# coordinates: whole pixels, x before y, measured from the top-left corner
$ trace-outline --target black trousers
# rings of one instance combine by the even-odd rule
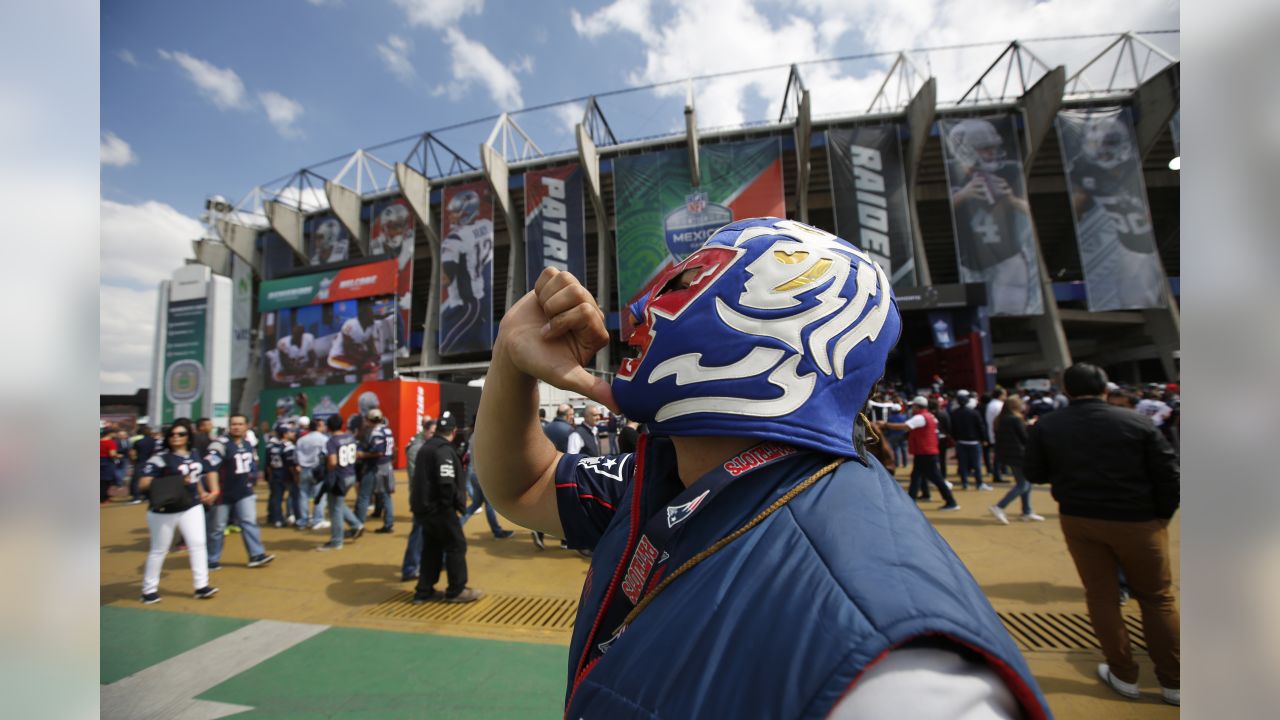
[[[919,496],[926,500],[929,500],[929,489],[927,483],[932,483],[938,490],[947,505],[955,505],[955,500],[953,494],[947,487],[941,475],[938,463],[939,455],[914,455],[913,464],[909,494],[913,499]]]
[[[421,563],[416,595],[423,597],[430,595],[439,579],[442,568],[446,571],[448,582],[445,592],[446,597],[452,597],[463,591],[467,584],[466,543],[458,516],[452,508],[413,514],[422,527],[421,544]]]

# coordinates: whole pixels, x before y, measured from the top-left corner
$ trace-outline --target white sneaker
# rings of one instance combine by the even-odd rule
[[[1006,513],[998,506],[994,505],[989,507],[989,511],[1001,524],[1008,525],[1009,523]]]
[[[1136,683],[1129,683],[1119,680],[1111,672],[1107,663],[1102,663],[1097,666],[1097,673],[1100,679],[1114,691],[1124,697],[1131,699],[1138,699],[1140,695],[1138,687]]]
[[[1180,706],[1180,689],[1162,688],[1161,689],[1162,699],[1165,703],[1174,706]]]
[[[1046,519],[1044,517],[1033,512],[1032,513],[1028,513],[1020,515],[1020,519],[1025,522],[1034,521],[1038,522],[1042,522]]]
[[[978,491],[993,491],[993,486],[989,484],[983,483],[978,485]]]
[[[331,522],[326,520],[322,520],[311,526],[313,530],[323,529],[327,529],[331,527]]]
[[[944,480],[945,485],[949,490],[954,489],[954,486],[952,482],[948,480]]]

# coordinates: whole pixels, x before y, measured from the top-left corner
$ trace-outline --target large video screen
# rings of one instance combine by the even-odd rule
[[[263,315],[267,387],[297,387],[359,382],[392,378],[397,341],[398,304],[394,295],[353,299],[330,303],[280,309]]]

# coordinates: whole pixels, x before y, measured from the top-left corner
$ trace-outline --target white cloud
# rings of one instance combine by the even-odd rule
[[[416,78],[416,71],[408,56],[412,48],[412,43],[401,36],[393,34],[388,36],[386,43],[379,43],[376,47],[377,52],[391,73],[405,83],[410,83]]]
[[[149,201],[138,204],[125,204],[103,199],[100,204],[101,261],[100,272],[103,282],[115,284],[152,285],[168,277],[173,269],[183,264],[184,259],[191,256],[191,241],[204,235],[204,228],[198,221],[161,202]]]
[[[272,91],[259,92],[258,97],[263,106],[269,121],[281,136],[288,139],[297,139],[303,136],[302,131],[294,125],[304,113],[304,108],[300,103],[279,93]]]
[[[556,118],[556,126],[565,130],[568,135],[572,136],[574,132],[574,127],[583,120],[584,110],[584,106],[579,103],[565,103],[555,107],[553,111]]]
[[[616,0],[615,2],[585,17],[575,9],[571,10],[571,22],[574,30],[579,34],[592,40],[614,31],[629,32],[636,35],[648,45],[657,41],[658,37],[653,30],[650,0]]]
[[[308,3],[318,7],[329,6],[337,6],[342,4],[343,0],[307,0]]]
[[[102,200],[100,206],[101,265],[100,286],[100,322],[99,331],[101,391],[127,393],[149,385],[158,283],[165,279],[191,255],[191,241],[204,234],[201,224],[164,203],[150,201],[134,205]]]
[[[415,26],[425,25],[438,29],[452,26],[465,15],[483,13],[484,0],[393,0],[394,4],[403,9],[410,25]]]
[[[122,49],[117,53],[117,57],[124,62],[132,66],[137,67],[140,65],[134,55],[128,49]]]
[[[100,164],[121,167],[137,163],[137,157],[128,143],[110,131],[106,131],[102,135],[100,142]]]
[[[512,68],[499,61],[485,45],[467,38],[461,31],[451,27],[446,30],[445,41],[450,46],[453,81],[446,86],[437,86],[433,92],[434,96],[446,91],[456,100],[476,81],[484,85],[494,103],[503,110],[519,109],[523,104],[520,84]]]
[[[206,97],[220,109],[247,109],[249,104],[244,83],[235,71],[229,68],[220,68],[208,62],[180,51],[169,51],[161,49],[159,53],[162,58],[174,62],[185,70],[189,78]]]
[[[715,3],[653,3],[648,0],[618,0],[590,14],[571,13],[571,24],[581,37],[597,40],[617,34],[635,36],[644,46],[644,61],[628,73],[628,81],[639,86],[697,75],[846,55],[859,50],[886,50],[1043,36],[1178,27],[1178,3],[1167,0],[1139,0],[1122,6],[1103,0],[901,0],[890,4],[871,0],[802,0],[798,3],[782,3],[775,0],[720,0]],[[786,70],[728,77],[698,83],[694,88],[700,126],[733,125],[762,118],[758,108],[762,102],[769,108],[763,117],[777,118],[786,79]],[[893,58],[888,56],[868,61],[804,65],[800,70],[813,100],[815,114],[864,112]],[[939,52],[913,58],[927,75],[929,68],[938,79],[940,101],[956,100],[1002,50],[993,46],[955,52]],[[1108,41],[1092,43],[1083,40],[1031,46],[1051,65],[1067,64],[1069,74]],[[686,87],[675,85],[654,90],[659,97],[683,96]]]

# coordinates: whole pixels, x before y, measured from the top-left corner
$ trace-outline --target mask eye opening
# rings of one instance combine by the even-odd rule
[[[668,292],[685,289],[691,286],[692,281],[703,268],[701,265],[696,265],[684,269],[679,273],[674,276],[660,289],[653,296],[654,299]]]

